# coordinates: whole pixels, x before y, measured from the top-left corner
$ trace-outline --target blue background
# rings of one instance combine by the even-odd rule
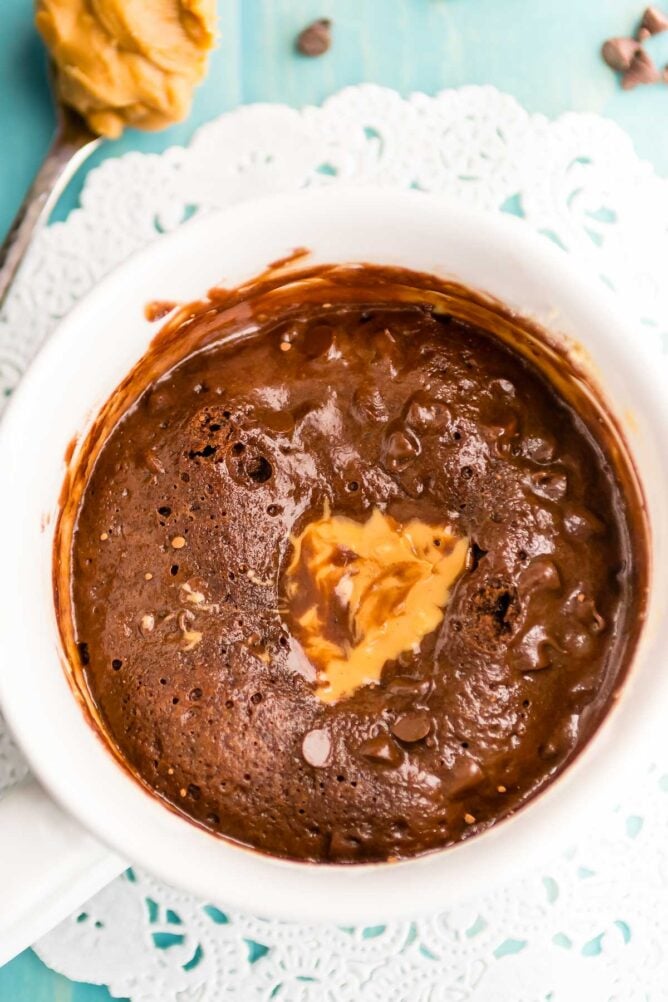
[[[600,61],[599,52],[603,39],[632,32],[642,11],[642,0],[314,0],[219,0],[221,40],[205,84],[198,91],[189,121],[158,134],[130,133],[97,151],[68,188],[53,216],[62,219],[76,203],[86,171],[104,158],[130,150],[159,151],[173,144],[185,144],[197,125],[240,104],[258,101],[282,102],[297,106],[319,102],[342,86],[367,81],[388,85],[406,94],[418,89],[432,94],[441,88],[473,83],[490,83],[515,96],[526,108],[552,117],[566,111],[589,111],[612,118],[628,131],[639,154],[653,163],[661,174],[668,175],[668,86],[643,87],[623,93],[614,74]],[[1,0],[0,27],[0,232],[5,232],[48,145],[53,126],[42,48],[32,29],[31,0]],[[74,984],[48,970],[30,950],[0,969],[0,1002],[105,1002],[111,997],[104,988]],[[335,21],[333,48],[322,58],[309,60],[294,53],[294,36],[309,20],[327,15]],[[650,40],[646,47],[660,66],[668,64],[668,33]]]

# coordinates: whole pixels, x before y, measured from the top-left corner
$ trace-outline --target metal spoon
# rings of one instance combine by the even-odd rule
[[[53,141],[0,249],[0,312],[4,304],[13,280],[26,253],[36,227],[47,219],[52,208],[68,182],[81,164],[101,142],[101,138],[91,131],[83,119],[74,110],[57,100],[56,104],[57,126]],[[53,85],[53,72],[50,79]]]

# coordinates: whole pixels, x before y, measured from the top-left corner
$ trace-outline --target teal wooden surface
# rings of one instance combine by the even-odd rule
[[[196,125],[245,101],[281,101],[298,106],[318,102],[343,85],[369,80],[398,88],[404,94],[416,89],[428,92],[467,83],[492,83],[515,96],[530,110],[553,116],[568,110],[590,111],[610,116],[628,130],[639,153],[668,175],[668,86],[622,92],[614,75],[598,58],[603,38],[632,31],[644,0],[462,0],[219,0],[221,40],[207,82],[198,92],[190,120],[158,135],[127,134],[122,140],[106,145],[89,163],[132,149],[157,150],[186,141]],[[52,121],[41,49],[31,27],[31,0],[3,0],[0,16],[0,118],[0,232],[5,230],[48,142]],[[329,15],[335,20],[335,42],[331,51],[321,59],[308,60],[293,53],[294,34],[312,17]],[[57,213],[60,218],[76,203],[85,169],[67,194]],[[652,39],[650,48],[661,63],[668,62],[668,37]]]
[[[104,987],[75,983],[51,971],[43,964],[32,950],[27,950],[14,960],[0,969],[0,1002],[108,1002],[112,997]]]
[[[668,87],[641,88],[626,94],[599,57],[600,44],[607,36],[632,32],[644,0],[452,0],[219,0],[221,40],[205,85],[199,89],[189,121],[153,136],[130,131],[122,140],[107,144],[90,160],[90,166],[129,150],[159,151],[173,144],[186,143],[197,125],[244,102],[278,101],[297,106],[319,102],[342,86],[367,80],[394,87],[406,94],[416,89],[432,93],[446,87],[472,83],[490,83],[516,96],[527,109],[553,116],[570,110],[595,112],[612,118],[628,131],[639,154],[668,176]],[[6,229],[47,146],[53,122],[41,47],[31,27],[31,0],[1,0],[0,23],[0,233]],[[103,1002],[111,996],[102,988],[74,984],[46,969],[30,950],[0,970],[0,1002]],[[335,21],[334,46],[323,58],[310,60],[293,53],[294,34],[314,17],[329,16]],[[77,203],[85,169],[69,187],[54,215],[61,219]],[[660,64],[668,63],[668,35],[650,40],[649,49]]]

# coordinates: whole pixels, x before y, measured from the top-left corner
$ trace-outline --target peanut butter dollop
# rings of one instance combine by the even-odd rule
[[[286,593],[301,644],[318,671],[317,695],[323,702],[332,703],[351,695],[359,686],[379,682],[384,664],[415,648],[440,624],[454,584],[464,568],[468,549],[468,539],[455,537],[447,526],[434,526],[414,519],[403,525],[376,509],[365,523],[324,511],[323,517],[310,523],[294,541],[294,551],[286,573]]]
[[[155,131],[183,118],[189,113],[193,88],[206,74],[208,53],[215,41],[215,0],[36,0],[36,23],[56,66],[60,97],[84,117],[93,131],[109,138],[119,137],[126,125]]]

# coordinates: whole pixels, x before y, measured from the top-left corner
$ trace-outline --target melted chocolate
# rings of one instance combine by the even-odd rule
[[[370,268],[314,270],[296,284],[270,280],[177,314],[101,415],[66,486],[67,502],[56,543],[63,570],[57,589],[62,629],[80,691],[103,730],[135,775],[171,805],[213,831],[279,856],[321,861],[366,861],[411,856],[457,842],[507,816],[543,788],[573,757],[601,721],[629,663],[644,608],[647,544],[642,509],[622,443],[581,376],[538,335],[491,304],[425,276]],[[362,523],[376,507],[403,524],[412,519],[448,526],[471,541],[467,568],[456,583],[439,628],[382,671],[381,681],[328,706],[316,694],[315,671],[299,645],[283,585],[294,537],[326,506]]]

